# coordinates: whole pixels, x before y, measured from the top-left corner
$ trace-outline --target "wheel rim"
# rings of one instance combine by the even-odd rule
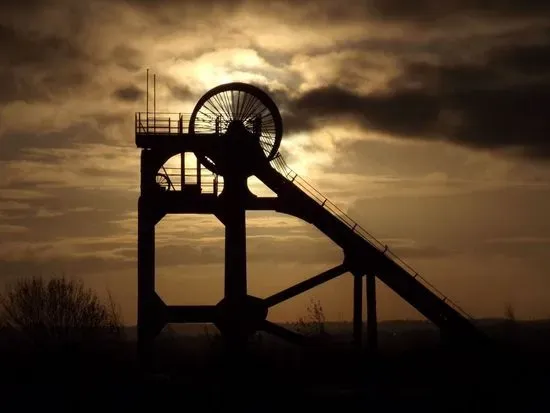
[[[189,133],[226,133],[228,125],[235,120],[241,121],[249,132],[255,133],[266,158],[271,161],[277,153],[282,136],[282,120],[279,110],[271,98],[263,90],[248,84],[235,82],[221,85],[210,90],[198,101],[191,116],[189,126]],[[211,159],[201,155],[200,159],[203,165],[214,172],[218,172],[214,163]]]

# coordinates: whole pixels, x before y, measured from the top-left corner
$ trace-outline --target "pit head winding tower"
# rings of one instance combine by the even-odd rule
[[[263,330],[294,342],[305,343],[307,338],[267,320],[269,308],[348,272],[354,277],[353,298],[353,341],[360,349],[362,330],[362,279],[366,277],[367,301],[367,342],[372,350],[377,344],[375,276],[440,328],[449,337],[478,342],[480,334],[464,311],[425,280],[416,272],[287,166],[278,151],[283,134],[282,120],[277,106],[265,92],[254,86],[242,83],[228,83],[210,90],[199,100],[190,116],[182,114],[137,113],[135,117],[136,144],[141,150],[141,192],[138,203],[138,347],[142,360],[151,359],[153,339],[167,323],[214,323],[232,348],[244,349],[248,335]],[[155,291],[155,225],[167,214],[214,214],[225,227],[225,269],[224,296],[217,304],[166,306]],[[247,267],[245,214],[247,210],[272,210],[297,217],[313,225],[343,250],[345,258],[342,263],[291,287],[265,298],[253,297],[247,293]],[[246,180],[254,175],[277,195],[273,197],[259,197],[249,191]],[[180,168],[165,167],[166,162],[173,157],[180,157]],[[194,153],[194,164],[188,165],[185,154]]]

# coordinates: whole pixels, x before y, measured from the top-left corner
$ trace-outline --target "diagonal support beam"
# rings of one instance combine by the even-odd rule
[[[269,297],[264,300],[265,304],[269,307],[273,306],[296,296],[337,277],[348,271],[348,267],[343,263],[324,272],[288,288]]]
[[[272,322],[266,320],[262,323],[261,328],[262,330],[268,333],[295,344],[302,345],[306,344],[310,341],[308,337],[295,332],[280,326]]]
[[[167,322],[172,323],[201,323],[214,322],[216,315],[216,306],[208,305],[186,305],[182,306],[167,306]]]

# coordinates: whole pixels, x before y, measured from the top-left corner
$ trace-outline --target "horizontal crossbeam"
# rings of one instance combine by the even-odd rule
[[[167,306],[167,323],[199,323],[214,322],[216,315],[216,306],[210,305],[186,305],[182,306]]]

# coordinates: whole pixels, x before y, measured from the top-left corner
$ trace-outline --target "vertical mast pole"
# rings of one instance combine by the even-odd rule
[[[156,74],[153,74],[153,127],[155,133],[156,131]]]
[[[149,127],[148,129],[149,119],[149,70],[147,67],[146,74],[147,72],[146,91],[146,127],[148,133]]]

